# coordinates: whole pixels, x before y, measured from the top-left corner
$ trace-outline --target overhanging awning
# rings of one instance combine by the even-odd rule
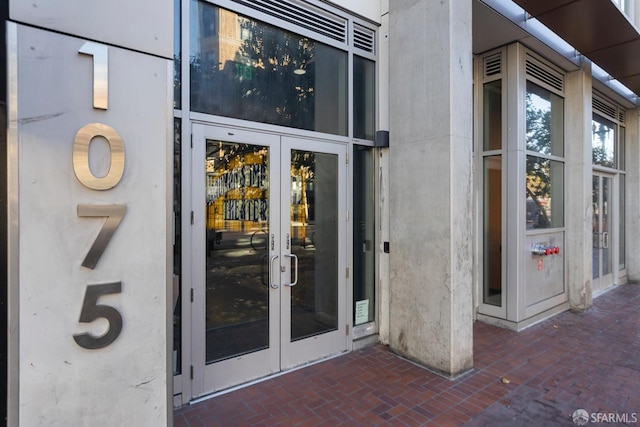
[[[513,0],[517,4],[584,55],[640,97],[640,34],[613,2],[609,0]]]

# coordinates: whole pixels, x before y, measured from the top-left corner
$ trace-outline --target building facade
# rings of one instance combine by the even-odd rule
[[[480,320],[518,331],[565,310],[589,310],[598,294],[640,278],[640,125],[637,115],[640,68],[634,61],[640,35],[635,27],[640,11],[637,1],[604,1],[452,0],[446,1],[194,0],[115,2],[92,8],[77,0],[24,4],[11,0],[4,10],[2,96],[6,129],[3,133],[3,257],[7,379],[4,391],[9,425],[78,423],[171,424],[173,408],[282,372],[378,342],[386,343],[392,351],[453,380],[473,368],[473,323]]]

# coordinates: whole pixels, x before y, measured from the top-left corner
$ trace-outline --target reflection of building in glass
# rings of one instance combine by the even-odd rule
[[[191,108],[199,112],[297,128],[346,135],[347,129],[347,103],[346,52],[221,8],[202,2],[198,6],[200,12],[198,37],[192,40],[191,65]],[[373,122],[369,120],[367,130],[372,136]],[[375,83],[371,78],[367,85],[371,86]]]
[[[238,144],[232,144],[215,141],[210,141],[208,145],[209,155],[206,162],[206,192],[207,214],[207,228],[217,232],[221,230],[242,230],[254,227],[263,227],[268,219],[268,187],[267,150],[260,147],[251,148]]]

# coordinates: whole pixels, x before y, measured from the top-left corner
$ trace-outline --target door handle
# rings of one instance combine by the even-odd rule
[[[608,232],[604,232],[602,233],[603,241],[603,246],[601,246],[605,249],[608,249],[609,247],[609,236]]]
[[[280,256],[276,255],[274,255],[270,257],[269,266],[269,279],[270,287],[274,289],[276,289],[280,286],[278,284],[273,282],[272,275],[272,270],[273,261],[274,261]]]
[[[296,285],[298,281],[298,258],[296,255],[292,254],[286,254],[285,257],[293,258],[294,260],[294,281],[291,283],[286,284],[283,286],[287,286],[292,287]]]

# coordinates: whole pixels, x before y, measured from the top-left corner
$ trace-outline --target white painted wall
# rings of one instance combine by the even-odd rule
[[[334,0],[329,2],[345,9],[353,13],[357,14],[374,22],[380,22],[382,1],[378,0]]]

